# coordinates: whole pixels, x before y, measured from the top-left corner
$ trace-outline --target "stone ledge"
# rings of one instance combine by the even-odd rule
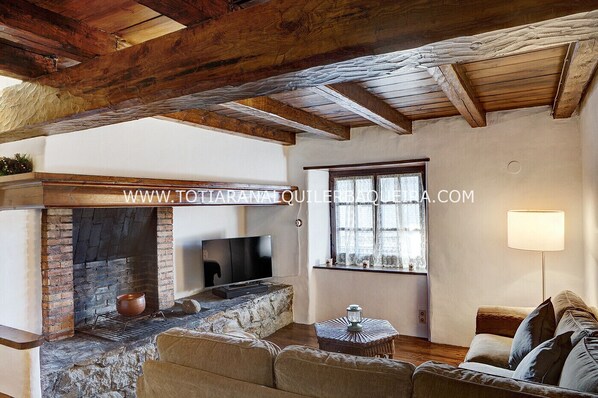
[[[44,397],[71,397],[86,396],[120,398],[135,397],[135,382],[141,373],[141,364],[147,360],[156,359],[157,354],[155,342],[157,334],[129,343],[117,343],[78,333],[73,338],[44,344],[41,348],[41,371],[42,391]],[[219,333],[241,329],[262,338],[293,322],[292,304],[293,300],[293,288],[287,285],[272,285],[269,291],[262,294],[245,296],[230,300],[223,300],[206,292],[190,297],[197,300],[210,310],[186,317],[177,326],[189,329]]]

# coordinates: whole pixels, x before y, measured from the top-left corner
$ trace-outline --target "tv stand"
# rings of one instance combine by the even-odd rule
[[[268,286],[260,282],[247,282],[249,283],[244,283],[226,286],[218,287],[212,289],[212,293],[217,296],[226,299],[230,299],[250,294],[254,294],[263,293],[268,291]]]

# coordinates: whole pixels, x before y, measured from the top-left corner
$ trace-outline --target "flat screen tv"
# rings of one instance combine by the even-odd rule
[[[264,236],[233,238],[229,239],[208,240],[202,241],[205,283],[205,287],[210,287],[233,284],[264,279],[272,277],[272,251],[271,236]]]

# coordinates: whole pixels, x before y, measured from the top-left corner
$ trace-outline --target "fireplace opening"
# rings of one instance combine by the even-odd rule
[[[97,315],[114,312],[116,307],[116,299],[118,295],[134,292],[142,292],[146,294],[147,312],[159,309],[158,295],[157,212],[155,208],[109,208],[105,209],[73,209],[73,268],[74,314],[75,328],[94,323]]]
[[[76,328],[86,327],[94,323],[98,315],[116,312],[117,295],[135,292],[145,292],[147,312],[170,309],[174,306],[173,216],[173,209],[169,207],[140,207],[132,208],[48,209],[42,210],[41,247],[43,333],[47,340],[52,341],[73,337]]]

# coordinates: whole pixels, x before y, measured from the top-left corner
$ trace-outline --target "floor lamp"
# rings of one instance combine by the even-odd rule
[[[560,251],[564,250],[564,212],[559,210],[510,210],[508,213],[508,247],[516,249],[538,251],[542,253],[542,300],[546,300],[545,281],[545,252],[550,251]]]

